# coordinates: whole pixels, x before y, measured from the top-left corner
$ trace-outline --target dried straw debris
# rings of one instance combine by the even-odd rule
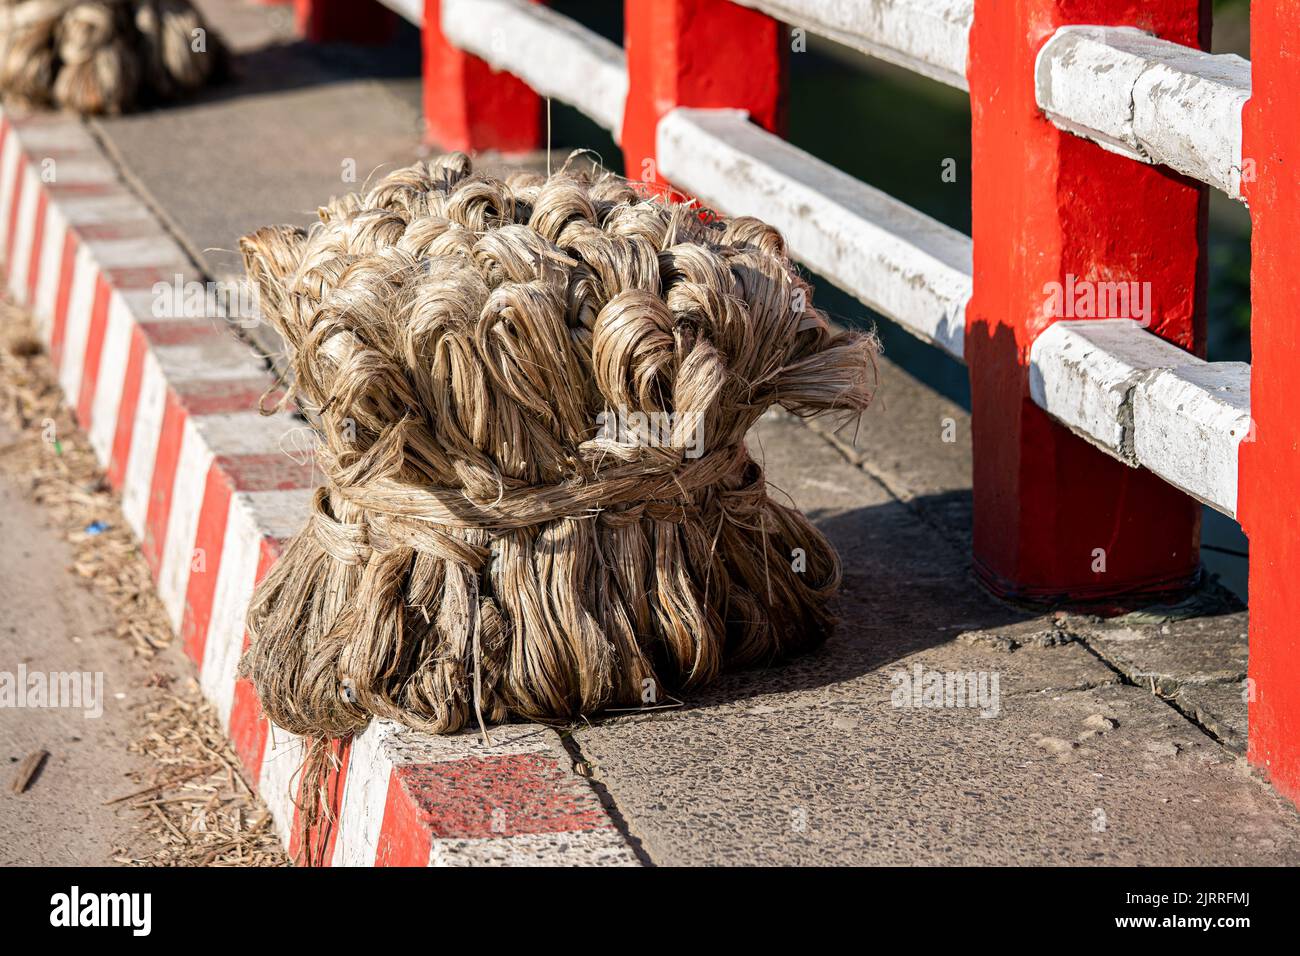
[[[149,768],[127,792],[107,802],[133,813],[136,833],[129,847],[117,848],[115,861],[127,865],[170,866],[281,866],[289,864],[268,811],[243,778],[217,718],[192,677],[177,679],[188,667],[171,646],[171,629],[145,563],[120,513],[119,502],[104,480],[87,439],[76,427],[39,340],[34,336],[29,317],[9,303],[0,301],[0,415],[18,431],[16,439],[0,449],[0,468],[42,505],[73,547],[75,572],[114,609],[106,628],[131,646],[141,671],[140,735],[128,749],[149,758]],[[11,786],[25,775],[21,769]]]

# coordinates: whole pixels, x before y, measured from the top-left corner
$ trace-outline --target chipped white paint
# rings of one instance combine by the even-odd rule
[[[1030,392],[1034,402],[1083,438],[1133,467],[1141,466],[1230,516],[1235,516],[1237,489],[1237,446],[1249,429],[1249,367],[1234,363],[1208,363],[1155,336],[1136,322],[1120,319],[1057,322],[1035,340],[1030,357]]]
[[[41,185],[38,168],[30,164],[25,167],[22,194],[16,212],[14,247],[9,258],[9,284],[11,296],[21,305],[28,306],[28,271],[30,267]]]
[[[493,67],[516,75],[542,96],[550,96],[575,107],[620,138],[628,83],[626,58],[621,48],[576,22],[529,0],[442,0],[441,16],[444,35],[452,44],[483,59]]]
[[[354,736],[340,810],[340,824],[331,862],[333,866],[369,867],[375,864],[393,766],[387,742],[398,726],[390,721],[374,719],[361,734]]]
[[[73,272],[68,301],[61,361],[58,371],[60,384],[75,405],[79,395],[81,381],[83,376],[89,331],[91,324],[97,280],[100,274],[98,265],[85,244],[80,244],[73,260]]]
[[[295,816],[296,785],[299,781],[299,771],[306,755],[304,739],[288,732],[269,722],[257,789],[272,816],[283,845],[289,847]]]
[[[32,305],[33,313],[43,337],[48,340],[51,334],[63,262],[63,252],[67,237],[68,221],[60,204],[47,203],[40,255],[39,274],[35,299]]]
[[[1239,444],[1252,438],[1250,412],[1250,364],[1232,362],[1203,363],[1199,362],[1159,373],[1135,391],[1133,412],[1135,453],[1139,462],[1171,483],[1233,518],[1237,511]]]
[[[742,5],[757,9],[775,18],[878,58],[967,91],[966,68],[974,0],[735,0]]]
[[[795,258],[913,333],[961,360],[963,354],[965,309],[971,294],[971,239],[752,125],[741,111],[677,109],[666,115],[658,126],[657,149],[661,171],[673,184],[730,214],[754,215],[781,230]]]
[[[143,360],[140,388],[122,489],[122,512],[137,539],[143,540],[151,493],[153,472],[165,408],[167,383],[153,350],[145,350]]]
[[[1212,55],[1160,39],[1136,29],[1087,26],[1062,27],[1039,53],[1036,69],[1037,104],[1058,127],[1096,142],[1111,151],[1147,163],[1165,165],[1241,199],[1242,169],[1242,110],[1251,93],[1251,63],[1235,55]]]

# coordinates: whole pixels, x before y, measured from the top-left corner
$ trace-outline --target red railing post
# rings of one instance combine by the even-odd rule
[[[1244,116],[1243,182],[1252,213],[1252,316],[1251,433],[1240,447],[1239,517],[1250,542],[1249,591],[1249,760],[1266,771],[1275,787],[1292,800],[1300,803],[1300,421],[1295,406],[1296,376],[1300,361],[1300,284],[1295,273],[1300,260],[1300,90],[1300,4],[1258,1],[1252,4],[1252,96]]]
[[[974,564],[983,581],[1000,595],[1033,601],[1090,601],[1177,589],[1192,582],[1199,563],[1199,505],[1151,473],[1126,467],[1053,422],[1029,397],[1027,365],[1030,345],[1050,323],[1054,283],[1132,281],[1150,284],[1150,331],[1199,354],[1204,343],[1206,189],[1167,171],[1112,154],[1050,125],[1035,104],[1035,55],[1059,26],[1073,23],[1136,26],[1182,44],[1204,48],[1210,27],[1209,4],[1198,0],[976,0],[968,67],[972,105],[974,296],[968,308],[966,348],[972,391],[974,474]]]
[[[784,25],[760,13],[724,0],[625,0],[625,44],[630,82],[621,138],[627,178],[663,186],[655,159],[655,135],[659,119],[676,106],[746,109],[755,123],[771,131],[783,133],[789,38]]]
[[[495,150],[510,153],[519,153],[537,149],[542,141],[541,103],[537,94],[515,76],[494,70],[484,61],[453,46],[441,31],[441,0],[425,0],[422,31],[423,49],[423,102],[426,142],[442,148],[466,151]]]
[[[293,0],[298,35],[311,42],[341,42],[365,45],[383,45],[392,38],[397,16],[376,0]]]

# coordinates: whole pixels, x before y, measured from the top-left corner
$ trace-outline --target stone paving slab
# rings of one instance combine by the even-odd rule
[[[623,717],[573,731],[573,740],[648,858],[658,864],[923,864],[1101,863],[1112,864],[1276,864],[1300,861],[1300,815],[1256,778],[1243,762],[1148,688],[1136,686],[1092,650],[1074,622],[1019,614],[983,596],[968,577],[964,553],[798,421],[769,416],[758,428],[770,482],[788,492],[840,548],[846,567],[840,632],[818,652],[783,668],[730,675],[677,710]],[[894,706],[916,700],[895,695],[920,669],[923,681],[930,673],[997,675],[1000,697],[995,717],[976,707]]]

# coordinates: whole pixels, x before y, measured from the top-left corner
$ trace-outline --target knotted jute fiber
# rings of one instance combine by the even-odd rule
[[[225,68],[225,49],[188,0],[0,0],[0,92],[22,104],[35,107],[57,107],[85,114],[116,114],[146,104],[174,99],[198,89]]]
[[[254,681],[266,715],[286,730],[318,739],[345,737],[378,716],[437,733],[512,717],[559,722],[613,707],[634,707],[708,682],[724,668],[772,662],[821,641],[833,623],[825,604],[841,580],[837,555],[801,513],[772,499],[744,438],[764,410],[777,404],[799,416],[865,409],[874,383],[874,338],[833,329],[792,265],[778,231],[752,218],[705,219],[698,209],[649,199],[617,177],[564,170],[551,178],[521,173],[501,181],[473,174],[467,157],[453,154],[395,171],[368,190],[330,202],[310,229],[267,227],[241,240],[242,254],[264,314],[286,342],[294,397],[313,424],[323,478],[310,519],[257,589],[247,619],[252,642],[242,668]]]

